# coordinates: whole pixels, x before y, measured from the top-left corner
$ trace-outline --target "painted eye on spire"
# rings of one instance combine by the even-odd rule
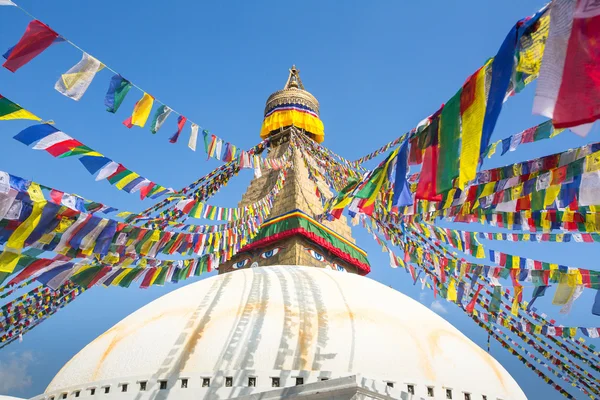
[[[236,269],[242,268],[246,266],[250,261],[250,259],[248,258],[243,260],[242,260],[234,264],[233,263],[233,268]]]
[[[342,266],[336,263],[334,263],[334,266],[337,271],[342,272],[347,272],[347,270]]]
[[[266,251],[261,254],[261,258],[266,259],[270,258],[278,254],[281,249],[281,247],[277,247],[270,250]]]
[[[324,261],[325,259],[323,255],[319,253],[312,249],[307,249],[307,250],[312,257],[319,261]]]

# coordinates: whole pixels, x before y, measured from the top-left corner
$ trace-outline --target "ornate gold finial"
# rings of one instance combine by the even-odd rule
[[[297,69],[295,65],[294,64],[290,70],[289,68],[289,75],[286,83],[283,89],[295,88],[299,88],[303,90],[305,90],[299,75],[300,71]]]
[[[289,70],[289,75],[283,89],[273,93],[268,98],[265,109],[265,115],[275,107],[286,104],[300,104],[309,108],[318,115],[319,113],[319,104],[316,98],[305,89],[299,74],[300,72],[294,64]]]

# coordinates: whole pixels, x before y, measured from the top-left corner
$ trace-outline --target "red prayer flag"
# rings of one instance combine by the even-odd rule
[[[59,36],[56,32],[40,21],[34,20],[29,23],[24,34],[16,45],[11,50],[3,66],[12,72],[16,72],[21,67],[26,64],[50,46]]]
[[[557,128],[567,128],[593,122],[600,117],[600,2],[589,0],[578,0],[573,16],[573,22],[565,57],[565,62],[560,86],[553,115],[553,125]]]
[[[53,156],[57,157],[75,148],[84,145],[76,139],[69,139],[62,142],[57,143],[45,149],[49,153]]]
[[[9,286],[15,285],[26,280],[30,277],[52,264],[56,260],[48,259],[39,259],[34,261],[29,265],[20,273],[9,282]]]
[[[186,116],[181,115],[178,117],[177,124],[178,128],[176,132],[175,132],[169,140],[170,143],[176,143],[187,120]]]
[[[480,284],[478,288],[473,296],[472,300],[469,303],[465,308],[465,309],[468,313],[472,314],[474,310],[478,296],[483,287],[484,286]]]
[[[64,195],[64,192],[59,191],[55,189],[52,189],[50,193],[51,200],[56,204],[61,204],[63,195]]]
[[[437,145],[433,145],[426,148],[424,156],[422,168],[417,186],[415,198],[424,200],[439,201],[443,200],[441,194],[436,194],[438,159],[438,149]]]
[[[133,126],[132,119],[132,115],[125,120],[123,122],[123,126],[124,124],[127,128],[131,129]]]
[[[140,189],[140,197],[142,201],[150,192],[155,186],[156,184],[153,182],[151,182],[151,183],[145,186]]]
[[[110,272],[113,270],[110,266],[106,266],[102,268],[90,282],[87,287],[88,289],[95,285],[96,284],[105,276]]]
[[[148,269],[143,279],[141,285],[140,283],[140,288],[144,289],[149,287],[152,280],[157,270],[156,268],[151,268],[153,269]]]

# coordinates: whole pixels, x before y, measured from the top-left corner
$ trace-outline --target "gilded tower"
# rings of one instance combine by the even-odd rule
[[[290,158],[292,166],[288,169],[285,184],[274,202],[270,218],[263,223],[257,236],[228,262],[220,266],[220,274],[242,268],[276,265],[302,265],[327,268],[366,275],[370,269],[365,252],[356,245],[345,217],[336,220],[320,222],[316,220],[324,211],[321,197],[330,198],[332,194],[324,180],[316,177],[309,179],[309,172],[300,149],[293,145],[292,135],[303,136],[320,144],[324,139],[324,130],[319,111],[319,104],[316,98],[304,88],[297,69],[293,66],[283,89],[275,92],[269,96],[265,107],[261,138],[271,138],[268,159],[280,159],[285,156]],[[254,178],[239,203],[239,208],[251,204],[264,197],[276,183],[279,171],[267,170],[259,177]],[[322,196],[318,197],[315,185]]]

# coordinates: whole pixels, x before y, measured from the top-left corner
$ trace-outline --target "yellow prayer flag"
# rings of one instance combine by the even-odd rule
[[[123,278],[130,272],[130,269],[123,269],[119,275],[112,281],[111,285],[114,286],[118,286],[118,285]]]
[[[559,281],[552,303],[554,305],[565,305],[573,295],[575,291],[577,280],[576,274],[571,273],[561,273],[560,276]]]
[[[501,142],[501,140],[498,141],[493,143],[490,147],[490,149],[488,153],[487,158],[490,159],[496,152],[497,147]]]
[[[457,300],[457,292],[456,288],[455,279],[450,277],[450,281],[448,287],[448,291],[447,300],[449,301],[456,302]]]
[[[459,164],[459,172],[458,187],[462,190],[468,182],[475,178],[480,155],[481,137],[486,108],[485,79],[487,69],[491,63],[491,59],[471,79],[475,79],[474,90],[474,100],[462,114],[462,141]]]
[[[5,249],[0,255],[0,273],[5,272],[12,273],[17,265],[18,262],[21,257],[20,250],[16,252]]]
[[[550,206],[554,203],[560,191],[561,187],[561,185],[554,185],[547,188],[545,193],[544,200],[544,209],[545,209]]]
[[[141,176],[133,171],[132,173],[126,176],[115,184],[115,188],[116,187],[120,190],[121,190],[128,184],[137,178]]]
[[[144,126],[150,114],[153,105],[154,99],[150,94],[144,93],[143,97],[135,104],[133,112],[132,112],[130,124],[142,127]]]

